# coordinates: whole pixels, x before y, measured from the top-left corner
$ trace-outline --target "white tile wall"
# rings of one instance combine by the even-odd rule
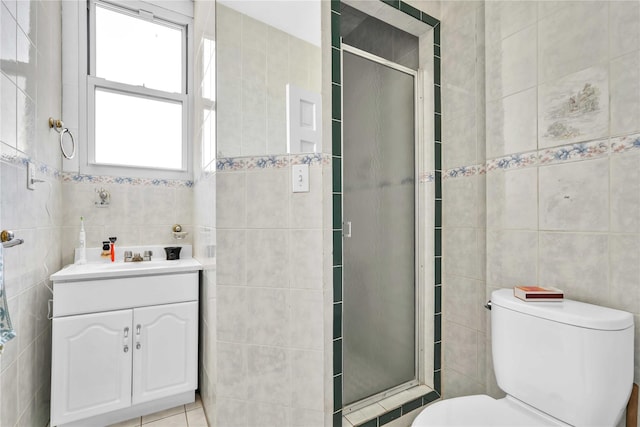
[[[10,314],[18,337],[5,345],[5,350],[0,360],[0,426],[35,425],[45,426],[49,417],[51,330],[47,314],[47,300],[52,296],[45,286],[49,275],[61,267],[61,258],[62,190],[58,177],[39,168],[46,166],[48,171],[60,170],[61,156],[57,146],[58,134],[49,130],[47,120],[49,116],[60,117],[61,80],[60,23],[60,1],[2,1],[0,5],[0,154],[0,224],[2,229],[14,230],[16,236],[25,240],[24,244],[4,251],[5,282]],[[26,169],[22,161],[28,157],[38,165],[38,177],[46,180],[33,191],[26,189]]]

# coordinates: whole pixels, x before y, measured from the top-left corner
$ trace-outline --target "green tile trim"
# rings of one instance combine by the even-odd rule
[[[432,27],[434,27],[439,24],[440,21],[437,19],[423,12],[422,11],[421,21],[431,26]]]
[[[333,427],[341,427],[343,426],[342,413],[341,411],[340,411],[333,414]]]
[[[440,51],[441,47],[439,45],[435,45],[434,43],[434,55],[438,57],[442,56],[441,55]]]
[[[434,231],[434,252],[435,256],[442,256],[441,252],[442,244],[441,239],[442,241],[442,229],[437,227]]]
[[[333,232],[333,266],[342,266],[342,230],[337,230]]]
[[[342,194],[333,194],[332,199],[333,205],[332,210],[333,208],[333,229],[338,230],[342,229]]]
[[[441,65],[440,63],[441,61],[440,57],[434,57],[434,84],[436,85],[440,85],[441,83],[441,77],[440,73]]]
[[[439,141],[435,141],[434,146],[435,156],[434,167],[435,165],[435,170],[442,170],[442,164],[441,160],[442,156],[442,143]]]
[[[436,285],[434,288],[435,307],[434,311],[436,312],[434,313],[441,313],[442,304],[441,303],[442,293],[442,289],[441,285]]]
[[[434,116],[434,122],[435,128],[434,137],[436,142],[442,142],[442,123],[441,125],[442,119],[441,114],[435,113]]]
[[[419,20],[421,20],[421,11],[410,5],[401,1],[400,0],[399,9],[399,10]]]
[[[340,121],[332,120],[332,154],[335,156],[341,156],[342,143],[341,139],[342,133],[342,126]]]
[[[435,171],[434,174],[435,198],[438,199],[442,199],[442,188],[441,171]],[[435,255],[438,256],[440,255]]]
[[[441,113],[441,90],[440,86],[435,86],[434,89],[434,112],[437,113]]]
[[[396,9],[400,9],[400,0],[382,0],[382,2]]]
[[[433,380],[435,392],[439,395],[441,392],[441,370],[438,370],[434,372],[434,378],[433,376],[434,382]],[[423,400],[423,404],[431,403],[432,399],[431,401],[424,402],[424,398]]]
[[[402,411],[400,407],[399,407],[380,416],[378,420],[378,425],[381,426],[387,424],[392,421],[401,417],[402,413]]]
[[[441,25],[439,24],[434,27],[434,44],[439,46],[441,45],[440,36],[440,31]]]
[[[422,407],[422,399],[421,397],[409,402],[402,405],[402,411],[403,415],[407,414],[418,408]]]
[[[334,412],[339,411],[341,412],[342,408],[342,375],[334,376],[333,398],[334,396]],[[342,426],[342,420],[340,418],[340,426]],[[342,413],[341,416],[342,417]]]
[[[333,363],[334,375],[342,374],[342,368],[343,364],[342,355],[342,339],[338,339],[333,342]]]
[[[442,283],[442,276],[441,272],[442,268],[442,258],[438,257],[434,259],[435,279],[435,285],[441,285]]]
[[[333,302],[342,302],[342,293],[343,289],[342,284],[342,267],[333,267]]]
[[[340,26],[340,20],[341,22],[340,14],[332,11],[331,16],[331,46],[338,49],[341,47]]]
[[[433,391],[422,397],[423,403],[423,405],[426,405],[440,398],[440,392],[438,391]]]
[[[434,220],[435,224],[434,224],[436,228],[441,228],[442,226],[442,200],[435,200],[434,211]]]
[[[339,0],[331,0],[331,11],[333,12],[340,13],[341,11],[341,1]]]
[[[342,93],[341,92],[341,86],[332,83],[332,118],[336,120],[341,120],[341,101],[342,103],[341,97]]]
[[[333,339],[337,339],[342,338],[342,310],[343,308],[342,303],[335,303],[333,306]]]
[[[434,370],[440,370],[441,368],[441,342],[436,342],[434,345]]]
[[[332,193],[341,193],[342,191],[341,174],[342,176],[341,162],[341,158],[336,156],[332,157]],[[341,228],[341,226],[337,227],[334,226],[334,228]]]
[[[442,314],[437,314],[435,315],[434,316],[434,342],[438,342],[441,341],[442,319]]]
[[[341,84],[341,54],[340,49],[332,47],[332,83]]]

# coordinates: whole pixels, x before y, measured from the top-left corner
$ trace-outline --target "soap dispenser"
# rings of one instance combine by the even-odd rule
[[[84,219],[81,215],[80,219],[81,223],[81,227],[78,240],[79,242],[79,247],[76,264],[86,264],[87,260],[86,259],[86,235],[84,227]]]

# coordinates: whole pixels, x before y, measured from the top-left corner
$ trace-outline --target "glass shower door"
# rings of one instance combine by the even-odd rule
[[[415,244],[415,75],[392,66],[345,50],[343,56],[343,236],[344,287],[343,308],[344,368],[343,403],[347,405],[416,379]]]

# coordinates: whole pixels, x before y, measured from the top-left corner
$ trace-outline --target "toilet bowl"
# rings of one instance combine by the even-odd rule
[[[569,426],[559,421],[523,404],[510,396],[500,399],[494,399],[486,395],[475,395],[439,401],[431,405],[419,414],[411,426],[416,427],[457,426],[491,427]]]
[[[514,297],[512,289],[503,289],[492,292],[491,300],[491,328],[493,365],[498,386],[506,393],[506,398],[494,399],[483,394],[443,400],[426,407],[413,422],[412,427],[453,426],[610,426],[615,427],[622,416],[631,392],[634,370],[634,322],[632,313],[565,299],[555,302],[526,302]]]

